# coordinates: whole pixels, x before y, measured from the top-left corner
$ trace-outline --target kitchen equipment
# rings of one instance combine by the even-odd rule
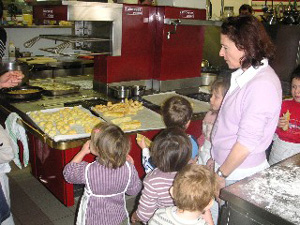
[[[201,85],[208,86],[212,84],[217,78],[217,75],[212,73],[202,73],[200,79],[201,77]]]
[[[132,87],[130,86],[126,86],[123,85],[119,86],[113,86],[109,87],[109,94],[113,96],[114,98],[121,99],[130,98],[132,94]]]
[[[300,213],[299,198],[299,186],[295,186],[295,184],[299,184],[300,180],[300,154],[296,154],[264,170],[244,179],[222,189],[220,194],[220,198],[226,201],[221,211],[220,220],[219,219],[220,224],[234,225],[239,224],[256,225],[261,224],[284,225],[293,225],[300,224],[299,211]]]
[[[44,89],[39,87],[26,85],[28,86],[20,86],[9,88],[5,88],[1,89],[1,94],[2,94],[6,97],[11,100],[35,100],[41,98]]]
[[[144,94],[146,87],[147,86],[135,85],[132,87],[132,96],[142,96]]]
[[[91,37],[101,34],[111,41],[102,42],[111,46],[110,54],[104,55],[95,55],[94,77],[93,88],[98,91],[106,93],[110,86],[116,86],[121,85],[125,82],[136,81],[142,81],[140,83],[157,91],[165,91],[191,87],[196,87],[200,85],[199,73],[201,65],[203,44],[204,44],[204,22],[206,18],[205,3],[201,9],[164,6],[154,6],[123,4],[115,4],[95,2],[67,1],[62,2],[68,5],[68,21],[74,21],[75,27],[75,35],[88,35]],[[96,46],[100,47],[99,43],[91,43],[91,50]]]
[[[205,59],[202,59],[201,64],[201,68],[208,68],[210,65],[209,61]]]

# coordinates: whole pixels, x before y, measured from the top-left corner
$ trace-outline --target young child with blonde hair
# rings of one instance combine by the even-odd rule
[[[173,185],[170,190],[171,195],[174,200],[175,206],[172,206],[165,208],[158,209],[150,220],[148,224],[151,225],[157,225],[161,224],[168,225],[204,225],[213,224],[211,220],[210,223],[205,221],[204,216],[205,212],[212,206],[216,188],[216,180],[215,176],[209,169],[202,165],[193,164],[189,164],[178,172],[174,180]]]
[[[81,200],[76,223],[78,225],[83,225],[87,224],[91,225],[108,224],[112,225],[129,224],[129,216],[126,208],[125,193],[129,195],[134,195],[138,194],[142,186],[137,172],[134,165],[126,161],[131,146],[129,139],[119,127],[115,125],[103,122],[95,126],[92,132],[90,141],[87,141],[77,155],[65,167],[63,173],[67,182],[75,184],[85,184],[84,193]],[[82,160],[89,152],[97,157],[95,161],[91,163]]]
[[[199,154],[198,163],[202,165],[206,165],[207,161],[211,158],[210,149],[211,151],[211,132],[215,122],[224,97],[229,88],[230,84],[228,79],[223,78],[218,78],[212,83],[211,88],[212,95],[210,99],[210,109],[206,114],[202,122],[202,134],[198,139],[197,141],[199,146]]]

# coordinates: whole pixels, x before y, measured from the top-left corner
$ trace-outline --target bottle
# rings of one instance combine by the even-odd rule
[[[16,56],[16,49],[13,43],[14,42],[9,42],[8,51],[9,58],[14,59]]]

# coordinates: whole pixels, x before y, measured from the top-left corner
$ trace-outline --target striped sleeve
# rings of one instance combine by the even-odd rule
[[[169,206],[173,205],[173,201],[170,195],[169,190],[172,184],[174,179],[173,174],[171,177],[165,176],[152,177],[153,172],[155,173],[155,171],[151,172],[145,179],[143,185],[144,183],[144,187],[139,203],[138,208],[136,213],[141,220],[142,222],[146,223],[153,215],[156,210],[161,207]]]
[[[77,163],[73,162],[68,163],[64,168],[63,173],[65,179],[68,183],[77,184],[85,184],[85,169],[88,164],[87,162],[83,161],[81,163]]]
[[[3,57],[5,53],[5,45],[7,38],[6,32],[1,26],[0,29],[0,58],[4,58]]]
[[[130,164],[131,170],[132,171],[130,184],[129,184],[126,194],[131,195],[135,195],[139,193],[142,187],[142,184],[140,179],[138,175],[138,173],[134,165]]]

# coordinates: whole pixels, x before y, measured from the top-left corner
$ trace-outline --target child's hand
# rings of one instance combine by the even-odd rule
[[[147,148],[148,147],[145,142],[145,138],[143,136],[142,138],[139,142],[138,140],[137,143],[141,149]]]
[[[198,160],[198,154],[195,158],[191,158],[188,163],[191,164],[196,164]]]
[[[214,166],[215,162],[214,161],[211,157],[210,160],[209,158],[206,164],[207,167],[213,172],[214,172]]]
[[[134,212],[131,217],[131,221],[133,224],[137,222],[141,221],[139,217],[137,216],[136,212]]]
[[[82,162],[82,161],[85,156],[86,155],[90,153],[91,153],[90,148],[90,140],[88,140],[82,147],[81,149],[75,156],[71,161],[72,162],[78,163]]]
[[[127,155],[126,160],[127,161],[133,165],[134,165],[134,161],[132,157],[129,155]]]
[[[288,123],[287,119],[283,116],[279,118],[278,125],[279,128],[283,128],[287,126],[288,124]]]
[[[86,142],[85,143],[82,147],[81,152],[85,154],[86,155],[90,153],[91,153],[90,146],[90,140],[89,140]]]

